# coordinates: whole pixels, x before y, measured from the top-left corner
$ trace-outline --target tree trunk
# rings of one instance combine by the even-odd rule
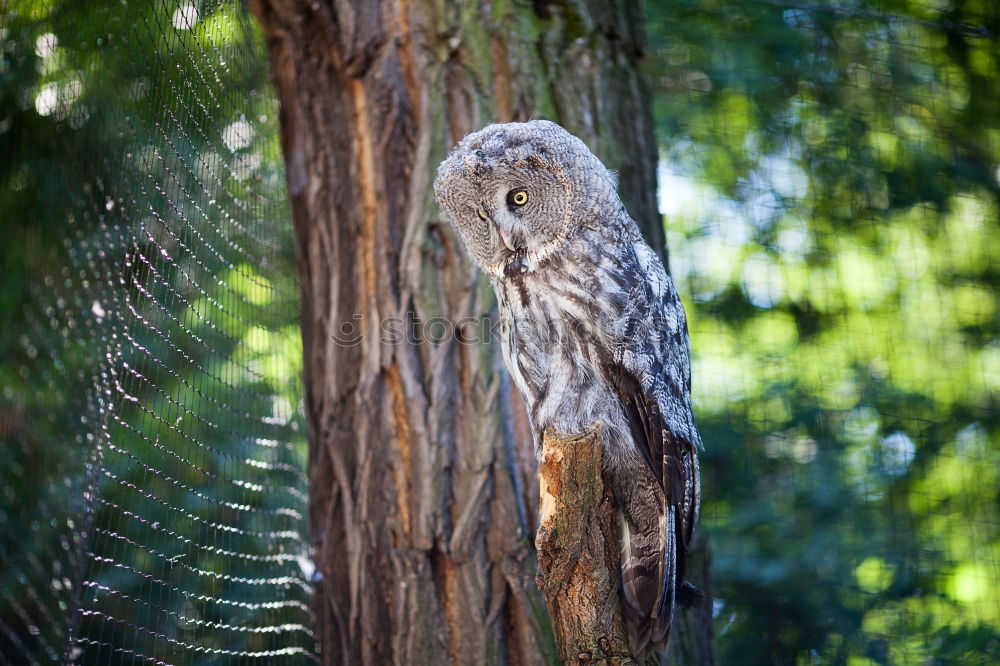
[[[268,41],[272,74],[280,99],[282,137],[301,277],[306,406],[310,446],[310,521],[319,577],[315,601],[324,662],[358,664],[534,664],[558,660],[542,596],[536,586],[533,541],[538,515],[535,456],[523,408],[502,366],[497,344],[488,341],[497,308],[491,289],[466,258],[434,205],[431,186],[437,165],[460,137],[490,122],[550,118],[582,138],[620,177],[623,200],[661,254],[665,248],[655,194],[656,149],[647,99],[637,67],[643,51],[642,13],[635,2],[454,2],[443,0],[250,0]]]

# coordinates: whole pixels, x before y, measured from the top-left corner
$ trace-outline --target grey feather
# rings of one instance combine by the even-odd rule
[[[549,427],[565,437],[582,433],[601,423],[606,465],[612,477],[622,536],[622,592],[632,651],[640,656],[665,648],[678,595],[689,597],[693,594],[684,582],[687,551],[699,508],[699,476],[697,452],[701,445],[691,408],[689,342],[685,315],[672,281],[619,200],[615,178],[579,139],[549,121],[491,125],[464,138],[441,165],[434,185],[437,198],[474,261],[488,274],[498,297],[503,357],[528,409],[536,439]]]

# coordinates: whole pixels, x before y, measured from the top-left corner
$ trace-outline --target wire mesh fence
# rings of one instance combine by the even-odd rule
[[[0,509],[0,661],[7,663],[79,662],[84,663],[293,663],[315,660],[305,515],[307,485],[300,417],[298,307],[283,176],[276,136],[276,102],[266,82],[266,55],[245,7],[237,2],[107,4],[100,7],[32,2],[8,4],[3,32],[4,75],[22,85],[5,121],[31,142],[17,147],[20,169],[6,185],[4,208],[25,227],[41,221],[33,246],[7,252],[31,279],[20,296],[26,304],[26,327],[6,350],[2,505]],[[35,196],[47,168],[56,172],[50,196]]]
[[[716,628],[721,663],[980,664],[1000,661],[1000,228],[999,8],[986,2],[738,3],[680,0],[648,4],[649,70],[663,155],[659,178],[672,270],[689,312],[694,362],[693,394],[704,441],[702,527],[712,535]],[[310,597],[297,293],[273,100],[262,42],[240,1],[144,3],[0,2],[0,149],[17,156],[0,164],[0,210],[17,242],[4,244],[3,307],[17,318],[1,335],[3,399],[0,409],[0,661],[7,663],[278,663],[316,660]]]

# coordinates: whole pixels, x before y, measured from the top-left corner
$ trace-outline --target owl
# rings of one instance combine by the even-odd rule
[[[669,276],[617,196],[615,178],[583,142],[553,122],[538,120],[524,123],[493,124],[464,138],[440,165],[434,185],[436,197],[473,260],[489,276],[498,299],[502,352],[511,376],[523,398],[538,447],[546,428],[565,438],[598,429],[617,510],[621,542],[621,591],[632,654],[643,656],[665,649],[675,607],[700,600],[701,592],[685,581],[687,551],[699,510],[699,436],[692,413],[690,394],[690,356],[685,312]]]

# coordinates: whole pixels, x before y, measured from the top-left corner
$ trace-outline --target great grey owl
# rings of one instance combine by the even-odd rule
[[[580,140],[555,123],[539,121],[493,125],[466,136],[440,165],[434,185],[436,196],[473,259],[490,276],[499,304],[503,356],[528,410],[537,444],[548,427],[564,437],[583,433],[599,425],[607,470],[619,512],[623,606],[632,652],[640,656],[665,649],[675,606],[696,601],[702,593],[684,581],[688,546],[699,511],[699,473],[697,450],[701,445],[691,409],[688,332],[684,310],[670,278],[617,196],[615,178]]]

